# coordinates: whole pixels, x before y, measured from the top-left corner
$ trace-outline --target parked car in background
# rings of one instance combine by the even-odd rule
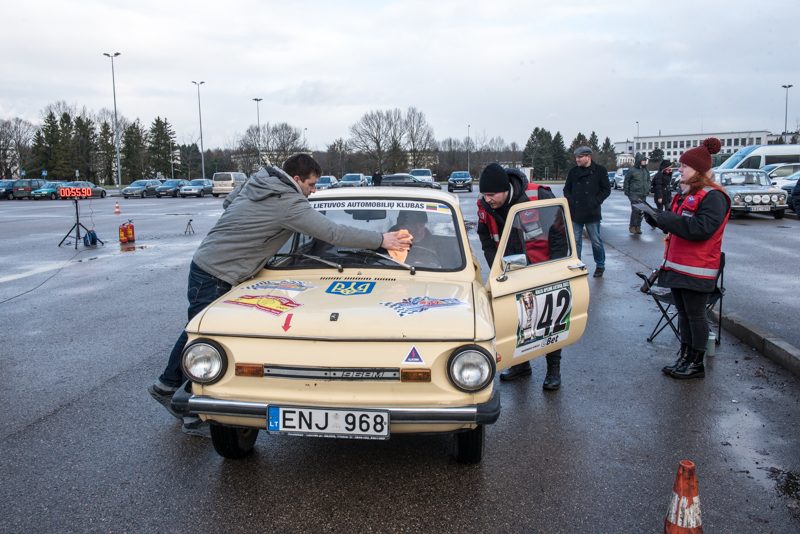
[[[175,198],[178,196],[180,188],[189,183],[188,180],[182,179],[171,179],[166,181],[161,185],[156,188],[156,195],[159,199],[163,196],[169,196]]]
[[[156,179],[144,179],[140,180],[136,180],[121,191],[124,198],[137,197],[144,198],[148,196],[157,196],[157,188],[162,185],[160,181]]]
[[[614,180],[614,189],[622,189],[624,185],[625,174],[629,168],[620,168],[616,170]]]
[[[37,189],[43,187],[47,180],[36,178],[34,179],[19,179],[14,182],[12,188],[12,195],[14,199],[19,199],[32,198],[32,192]]]
[[[383,186],[395,186],[418,187],[437,189],[441,189],[441,185],[435,182],[424,180],[422,179],[407,173],[396,173],[394,174],[384,175],[381,184]]]
[[[16,180],[0,180],[0,198],[4,198],[9,200],[13,200],[13,185]]]
[[[616,171],[608,171],[608,173],[609,185],[613,188],[615,185],[615,181]]]
[[[434,183],[435,182],[433,173],[430,169],[424,168],[417,169],[413,169],[408,173],[423,181]]]
[[[232,192],[235,187],[247,180],[247,176],[245,173],[237,172],[215,172],[212,177],[213,186],[212,189],[212,193],[214,197]]]
[[[782,219],[785,211],[788,207],[786,191],[772,186],[767,174],[763,170],[749,169],[737,169],[733,170],[716,171],[715,179],[726,191],[731,199],[731,218],[741,214],[752,213],[771,213],[775,219]]]
[[[793,193],[800,179],[800,171],[799,171],[785,178],[777,179],[778,184],[772,183],[784,191],[787,195],[787,203],[790,209],[791,209],[797,213],[796,205],[794,204]]]
[[[472,177],[468,171],[453,171],[448,178],[448,191],[451,192],[461,189],[471,192],[473,188],[472,183]]]
[[[107,191],[103,188],[97,185],[92,182],[84,181],[73,181],[71,182],[62,182],[60,187],[68,188],[91,189],[91,198],[105,198],[107,195]],[[85,196],[81,196],[80,198],[88,198]],[[152,181],[158,182],[158,180],[154,180]]]
[[[800,214],[800,211],[798,211],[800,208],[800,179],[798,182],[790,193],[790,195],[787,200],[789,206],[796,214]]]
[[[180,188],[179,194],[183,199],[187,196],[196,196],[201,198],[208,194],[212,194],[213,188],[213,184],[212,180],[206,179],[194,179],[187,184]]]
[[[502,407],[496,373],[579,341],[587,326],[589,299],[587,270],[574,267],[579,264],[566,198],[521,203],[510,208],[507,227],[518,230],[499,239],[497,255],[485,284],[472,256],[465,222],[458,201],[440,191],[397,189],[377,193],[371,188],[338,188],[314,193],[309,198],[310,206],[332,222],[378,232],[401,226],[420,236],[401,261],[373,250],[336,246],[297,232],[258,273],[209,305],[187,324],[188,343],[182,354],[182,368],[189,382],[172,396],[171,408],[181,415],[195,415],[208,422],[213,448],[224,458],[239,459],[250,455],[262,430],[279,439],[286,435],[357,439],[391,439],[403,433],[452,434],[456,462],[478,464],[484,455],[485,426],[497,422]],[[525,250],[547,250],[550,238],[563,245],[546,260],[525,254]]]
[[[341,187],[366,187],[368,183],[364,174],[358,173],[348,173],[343,175],[340,181],[332,187],[340,188]]]
[[[59,188],[65,185],[61,182],[46,182],[42,187],[33,191],[31,195],[33,199],[46,199],[55,200],[61,197],[58,192]]]
[[[740,168],[753,169],[761,169],[767,165],[781,163],[800,163],[800,145],[787,145],[752,145],[741,148],[725,161],[716,168],[720,170],[724,170]]]
[[[781,163],[777,164],[773,164],[767,165],[760,170],[766,171],[774,186],[775,185],[781,186],[780,179],[785,178],[797,172],[800,172],[800,163]]]
[[[316,188],[318,190],[322,190],[333,187],[338,183],[337,177],[330,175],[322,175],[318,180]]]

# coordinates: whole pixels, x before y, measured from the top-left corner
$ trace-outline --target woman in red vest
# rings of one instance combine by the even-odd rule
[[[659,212],[655,217],[647,215],[647,222],[669,234],[666,239],[664,261],[658,277],[658,285],[671,288],[678,313],[681,347],[677,361],[661,370],[676,379],[700,378],[704,376],[704,358],[709,332],[709,327],[705,309],[709,294],[715,290],[717,277],[721,264],[721,246],[723,233],[730,214],[730,199],[723,189],[713,181],[712,154],[719,152],[721,145],[717,138],[708,138],[699,146],[686,151],[679,159],[681,166],[680,193],[673,198],[670,211]]]

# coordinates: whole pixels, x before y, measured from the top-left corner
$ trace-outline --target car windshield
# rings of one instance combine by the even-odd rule
[[[318,180],[317,184],[325,184],[333,182],[330,176],[321,176]]]
[[[196,179],[191,181],[190,181],[188,185],[195,186],[204,186],[205,184],[203,179]]]
[[[233,179],[234,179],[231,173],[215,173],[213,176],[213,180],[216,181],[229,181]]]
[[[798,180],[799,177],[800,179],[800,171],[799,171],[792,174],[783,179],[789,181],[794,181]]]
[[[720,173],[718,176],[718,180],[721,185],[726,186],[755,185],[762,186],[768,186],[772,184],[764,171],[737,171],[735,172],[730,172]]]
[[[357,174],[347,174],[342,177],[342,181],[361,181],[361,176]]]
[[[432,174],[430,170],[422,169],[415,169],[410,172],[410,174],[414,176],[427,177],[431,176]]]
[[[453,178],[469,178],[469,173],[465,171],[459,171],[457,172],[453,172],[451,176]]]
[[[0,187],[7,187],[13,185],[14,181],[12,180],[2,180],[4,181],[0,181]]]
[[[60,187],[60,183],[56,182],[47,182],[41,187],[44,189],[52,188],[56,188]]]
[[[148,182],[145,180],[137,180],[130,184],[130,187],[146,187],[146,186]]]
[[[735,167],[742,161],[752,152],[760,146],[757,145],[742,148],[735,153],[718,167],[719,170],[736,168]]]
[[[414,236],[414,243],[407,256],[399,261],[420,270],[445,271],[461,270],[465,264],[464,248],[457,231],[456,218],[452,207],[442,203],[411,199],[346,198],[326,200],[310,200],[311,206],[335,223],[380,233],[405,229]],[[296,234],[267,265],[267,269],[313,269],[326,268],[320,259],[346,268],[357,267],[384,269],[402,269],[406,267],[370,251],[337,246],[302,234]],[[387,256],[386,250],[378,249],[379,253]]]
[[[178,185],[180,184],[180,180],[167,180],[161,185],[166,186],[173,187]]]

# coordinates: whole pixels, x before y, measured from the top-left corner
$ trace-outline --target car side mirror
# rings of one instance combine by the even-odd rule
[[[503,270],[500,276],[497,277],[497,281],[500,282],[507,280],[507,273],[511,271],[520,269],[526,267],[528,264],[526,254],[514,254],[512,255],[504,256],[502,259]]]

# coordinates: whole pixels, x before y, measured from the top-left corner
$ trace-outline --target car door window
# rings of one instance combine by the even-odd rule
[[[512,230],[503,257],[524,257],[526,265],[530,265],[569,257],[571,253],[569,240],[565,225],[564,209],[560,206],[548,206],[546,207],[532,207],[518,212],[512,223]]]

